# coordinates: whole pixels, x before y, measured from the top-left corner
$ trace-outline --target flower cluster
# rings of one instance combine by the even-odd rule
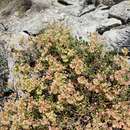
[[[44,32],[40,34],[35,37],[30,37],[30,38],[27,44],[28,48],[20,51],[14,49],[13,55],[16,60],[14,71],[16,78],[17,83],[17,87],[28,94],[27,98],[22,98],[15,100],[10,100],[6,102],[4,107],[4,111],[0,112],[0,117],[3,117],[0,122],[0,129],[19,130],[102,130],[108,130],[116,128],[125,129],[127,130],[130,129],[130,120],[129,107],[129,86],[128,88],[130,75],[129,72],[129,67],[126,61],[127,57],[126,55],[127,49],[123,50],[124,55],[120,56],[112,52],[105,52],[104,50],[103,43],[98,39],[98,35],[93,34],[90,43],[82,40],[78,40],[72,37],[68,29],[61,25],[52,25],[47,28]]]

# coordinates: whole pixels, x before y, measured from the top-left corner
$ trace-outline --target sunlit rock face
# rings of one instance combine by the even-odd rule
[[[113,33],[114,30],[122,30],[122,28],[127,28],[129,27],[130,11],[129,0],[19,0],[4,0],[0,1],[0,30],[3,34],[3,32],[17,33],[21,32],[26,31],[32,34],[36,34],[40,33],[40,31],[44,30],[49,23],[57,22],[61,22],[68,26],[72,29],[72,34],[77,37],[83,37],[83,38],[88,40],[89,35],[93,32],[97,32],[107,40],[110,39],[105,37],[111,35],[108,33]],[[114,41],[114,44],[118,46],[118,43],[116,43],[114,35],[112,38],[111,36],[111,42]],[[116,35],[116,37],[122,39],[124,45],[124,41],[120,35]],[[127,32],[122,34],[126,37],[128,37]]]
[[[7,85],[7,81],[9,73],[8,65],[7,56],[7,51],[4,45],[5,44],[7,44],[3,41],[0,41],[0,87],[6,87]]]
[[[2,0],[0,6],[0,10],[1,8],[0,12],[1,16],[6,17],[11,16],[9,15],[17,14],[18,16],[22,16],[24,13],[25,12],[30,9],[32,5],[32,1],[30,0],[19,0],[21,1],[17,0]]]

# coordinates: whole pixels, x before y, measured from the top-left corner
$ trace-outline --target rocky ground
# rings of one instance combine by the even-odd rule
[[[2,51],[6,56],[4,54],[4,61],[9,71],[8,78],[9,76],[9,82],[14,80],[11,71],[13,64],[13,60],[11,56],[10,46],[15,45],[17,48],[18,41],[17,39],[21,36],[29,37],[27,35],[36,35],[45,29],[48,24],[55,22],[59,22],[63,23],[68,26],[72,29],[72,35],[78,38],[82,37],[83,39],[88,40],[91,33],[96,32],[100,34],[105,41],[105,46],[110,50],[114,49],[118,50],[123,47],[127,47],[130,49],[130,0],[94,0],[96,1],[90,0],[0,0],[0,42]],[[4,80],[6,81],[7,77],[5,76]],[[10,92],[14,92],[11,89]],[[4,91],[3,94],[8,91]],[[14,42],[12,42],[12,38]],[[2,68],[2,66],[0,70],[4,68]],[[1,101],[1,96],[0,99]]]

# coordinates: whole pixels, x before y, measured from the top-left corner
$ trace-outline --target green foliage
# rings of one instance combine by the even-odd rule
[[[129,72],[129,67],[127,63],[127,55],[122,56],[116,55],[112,52],[105,52],[102,44],[100,39],[96,34],[92,34],[91,42],[86,42],[82,40],[78,40],[72,37],[68,29],[67,29],[61,25],[54,25],[49,27],[45,31],[45,32],[35,37],[31,37],[27,44],[28,47],[22,51],[15,50],[14,54],[16,59],[15,69],[14,69],[17,81],[17,85],[19,85],[19,89],[23,90],[29,94],[29,97],[25,99],[23,98],[16,101],[11,101],[5,104],[4,111],[0,113],[3,118],[0,122],[3,126],[4,129],[10,126],[10,130],[79,130],[105,130],[109,129],[110,123],[112,128],[113,127],[128,129],[130,128],[130,115],[128,107],[128,100],[125,98],[120,98],[128,92]],[[123,105],[125,107],[120,107]]]

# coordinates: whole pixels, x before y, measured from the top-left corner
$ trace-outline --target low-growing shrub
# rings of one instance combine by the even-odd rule
[[[2,118],[0,122],[1,130],[5,129],[14,130],[107,130],[119,128],[123,130],[127,130],[130,129],[130,120],[129,97],[128,99],[129,92],[128,88],[129,80],[129,67],[127,63],[127,49],[123,50],[124,54],[125,55],[121,56],[113,52],[108,52],[104,51],[104,47],[100,40],[96,34],[92,34],[91,41],[87,42],[72,37],[69,30],[65,27],[61,25],[54,25],[49,27],[42,33],[35,37],[31,37],[24,50],[14,50],[16,61],[14,72],[16,76],[17,83],[17,87],[23,91],[29,94],[29,98],[20,98],[17,100],[12,100],[5,103],[4,112],[3,110],[0,114]]]

